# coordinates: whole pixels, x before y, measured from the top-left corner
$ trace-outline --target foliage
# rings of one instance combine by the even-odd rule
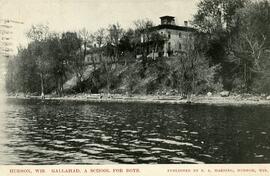
[[[9,93],[14,92],[33,93],[38,92],[40,91],[40,87],[39,76],[37,73],[37,66],[35,62],[33,56],[32,58],[29,51],[25,49],[21,49],[23,50],[19,50],[19,54],[13,60],[9,60],[7,66],[6,85],[6,89],[7,89]]]
[[[199,2],[198,6],[198,10],[196,14],[194,15],[194,19],[193,23],[197,28],[206,33],[207,33],[211,34],[220,32],[222,30],[230,30],[231,28],[232,19],[237,10],[237,9],[241,8],[245,5],[246,1],[247,0],[203,0]]]
[[[234,74],[238,75],[239,81],[242,86],[241,90],[248,91],[258,91],[258,89],[262,88],[261,91],[266,89],[262,87],[269,84],[269,60],[270,56],[269,52],[270,48],[270,33],[269,29],[270,25],[270,15],[269,17],[270,6],[269,1],[262,1],[260,2],[250,3],[243,8],[238,10],[234,17],[235,23],[235,27],[239,30],[233,36],[233,43],[231,47],[230,59],[235,65],[235,70]],[[262,84],[260,87],[257,82],[261,82]]]
[[[221,75],[225,89],[245,92],[262,91],[262,87],[258,84],[259,80],[263,80],[267,83],[262,85],[268,85],[268,64],[269,52],[268,54],[270,40],[269,29],[270,24],[269,7],[269,1],[266,0],[255,2],[244,0],[227,0],[202,0],[198,6],[198,11],[194,17],[194,25],[201,31],[205,32],[208,36],[208,40],[199,40],[199,41],[205,42],[206,57],[210,59],[210,65],[220,64],[221,68],[219,74]]]
[[[101,28],[92,34],[85,29],[75,32],[52,33],[46,25],[33,25],[27,33],[27,37],[31,40],[27,47],[19,50],[15,59],[9,62],[6,83],[7,89],[11,92],[50,93],[55,92],[61,96],[64,91],[64,83],[76,77],[77,82],[74,91],[79,92],[87,91],[92,93],[109,92],[152,94],[163,90],[167,91],[172,90],[180,94],[185,95],[204,93],[209,91],[217,92],[223,89],[244,92],[269,93],[270,88],[270,29],[270,6],[268,0],[264,0],[257,2],[251,2],[247,0],[202,0],[198,5],[198,10],[194,17],[193,25],[197,28],[197,32],[183,36],[185,51],[177,56],[167,57],[158,57],[154,55],[163,49],[166,37],[152,30],[153,22],[147,19],[134,21],[134,29],[124,30],[119,23],[109,25],[107,28]],[[85,63],[86,56],[91,59],[91,63]]]

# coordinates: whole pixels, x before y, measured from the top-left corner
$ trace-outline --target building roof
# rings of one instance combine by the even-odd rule
[[[176,17],[170,16],[164,16],[160,17],[160,19],[169,18],[170,19],[174,19]]]
[[[167,24],[163,24],[161,25],[155,26],[149,29],[152,31],[164,29],[170,29],[182,31],[188,31],[193,32],[197,31],[195,29],[191,27],[181,26]]]

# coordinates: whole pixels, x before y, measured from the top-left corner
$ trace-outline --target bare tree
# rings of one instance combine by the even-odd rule
[[[140,20],[136,20],[132,23],[134,23],[135,29],[136,30],[140,32],[142,32],[146,29],[148,29],[154,26],[154,25],[153,21],[152,21],[148,19],[138,19]]]
[[[98,48],[100,48],[104,45],[106,40],[105,41],[106,37],[105,30],[104,28],[101,28],[95,32],[94,35],[95,41],[97,44]]]
[[[133,22],[135,27],[135,35],[134,40],[133,40],[135,44],[141,51],[143,55],[147,55],[148,53],[149,46],[149,42],[151,39],[151,30],[150,30],[154,25],[154,24],[151,20],[147,19],[141,19]],[[141,44],[144,43],[145,45]]]
[[[83,74],[85,70],[85,59],[88,54],[89,54],[89,50],[92,46],[94,42],[94,35],[92,34],[84,28],[77,33],[80,35],[78,35],[82,43],[82,46],[80,48],[78,57],[80,57],[77,60],[76,69],[75,67],[77,77],[79,82],[83,81]],[[93,65],[95,69],[95,63],[93,58],[92,60],[93,64]]]
[[[97,45],[97,49],[95,49],[95,51],[99,56],[99,61],[101,62],[103,58],[102,57],[102,48],[105,44],[106,40],[106,36],[105,29],[103,28],[101,28],[97,30],[94,34],[94,38],[95,42]],[[96,59],[92,57],[92,61],[93,61]]]
[[[84,56],[84,59],[87,54],[87,50],[94,42],[94,35],[93,35],[88,31],[84,28],[83,29],[79,31],[79,37],[82,41],[83,47],[82,45],[83,49],[83,58]]]
[[[116,59],[117,60],[119,56],[119,46],[120,40],[122,37],[124,33],[124,31],[122,27],[121,27],[119,23],[117,23],[115,24],[109,25],[108,30],[108,34],[107,39],[110,44],[114,47],[114,55]]]

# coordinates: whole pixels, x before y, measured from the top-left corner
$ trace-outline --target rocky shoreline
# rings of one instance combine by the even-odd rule
[[[173,104],[184,104],[188,103],[197,104],[224,105],[270,105],[270,100],[263,96],[245,95],[232,95],[225,97],[218,95],[205,95],[191,96],[190,102],[180,96],[154,95],[133,95],[111,94],[88,94],[82,93],[84,94],[79,94],[67,95],[62,97],[58,97],[50,95],[45,96],[44,100],[62,100],[73,101],[96,102],[115,102],[126,103],[130,102],[147,103]],[[15,96],[8,96],[8,99],[43,99],[39,96],[24,96],[19,95]]]

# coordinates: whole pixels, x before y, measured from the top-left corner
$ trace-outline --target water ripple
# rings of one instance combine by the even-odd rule
[[[270,149],[269,145],[270,123],[268,116],[270,112],[270,107],[226,107],[219,106],[215,107],[199,105],[198,106],[174,105],[134,104],[124,104],[98,103],[88,104],[76,102],[54,101],[25,100],[23,101],[12,101],[8,103],[2,120],[0,131],[0,164],[106,164],[125,163],[129,164],[142,163],[217,163],[263,163],[270,162]]]

